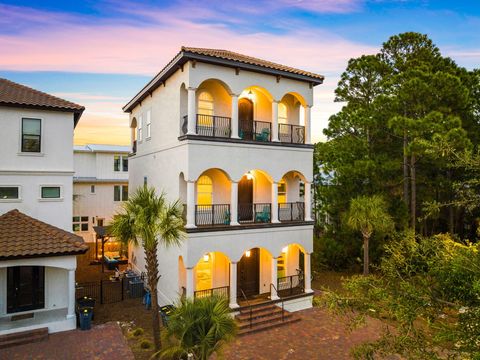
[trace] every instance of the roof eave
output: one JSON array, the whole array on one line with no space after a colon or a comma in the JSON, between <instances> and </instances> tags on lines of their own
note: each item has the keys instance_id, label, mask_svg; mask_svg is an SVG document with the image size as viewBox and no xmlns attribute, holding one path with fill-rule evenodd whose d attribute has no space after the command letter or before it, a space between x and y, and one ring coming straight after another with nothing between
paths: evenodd
<instances>
[{"instance_id":1,"label":"roof eave","mask_svg":"<svg viewBox=\"0 0 480 360\"><path fill-rule=\"evenodd\" d=\"M0 256L0 261L18 260L21 259L43 258L48 257L69 256L73 256L85 254L88 250L88 248L83 248L85 249L80 249L75 251L63 252L52 253L36 254L15 255L9 256Z\"/></svg>"},{"instance_id":2,"label":"roof eave","mask_svg":"<svg viewBox=\"0 0 480 360\"><path fill-rule=\"evenodd\" d=\"M195 60L201 62L243 69L255 72L264 73L307 82L315 86L319 85L323 83L324 77L320 78L273 69L257 65L249 64L237 61L219 58L206 55L202 55L182 50L167 66L148 83L145 86L134 98L123 107L123 112L131 112L138 104L142 102L145 97L152 92L163 82L175 72L179 69L180 66L190 60Z\"/></svg>"}]
</instances>

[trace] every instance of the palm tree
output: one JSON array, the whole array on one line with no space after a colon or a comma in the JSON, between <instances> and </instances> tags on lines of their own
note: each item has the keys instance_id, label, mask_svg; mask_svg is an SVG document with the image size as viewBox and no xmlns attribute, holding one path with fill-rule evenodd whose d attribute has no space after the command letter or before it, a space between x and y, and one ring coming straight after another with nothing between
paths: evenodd
<instances>
[{"instance_id":1,"label":"palm tree","mask_svg":"<svg viewBox=\"0 0 480 360\"><path fill-rule=\"evenodd\" d=\"M164 334L164 342L168 344L163 349L160 354L163 359L179 358L184 359L190 354L197 360L208 360L213 353L215 353L220 356L223 346L234 338L237 330L237 326L234 319L231 315L228 303L228 299L216 296L194 299L182 298L176 309L173 312L168 321L168 325Z\"/></svg>"},{"instance_id":2,"label":"palm tree","mask_svg":"<svg viewBox=\"0 0 480 360\"><path fill-rule=\"evenodd\" d=\"M369 275L369 241L374 231L385 232L393 229L393 221L387 210L387 204L381 196L377 195L371 196L360 196L351 200L347 220L348 226L354 230L359 231L362 233L364 245L364 264L363 275Z\"/></svg>"},{"instance_id":3,"label":"palm tree","mask_svg":"<svg viewBox=\"0 0 480 360\"><path fill-rule=\"evenodd\" d=\"M159 275L157 254L159 244L166 247L180 245L185 235L181 208L178 201L167 203L164 192L157 197L154 187L149 189L146 185L138 188L132 196L122 206L122 213L115 215L111 227L111 234L124 243L129 243L135 246L141 245L145 253L147 280L151 292L153 331L155 346L157 351L161 348L160 325L157 289Z\"/></svg>"}]
</instances>

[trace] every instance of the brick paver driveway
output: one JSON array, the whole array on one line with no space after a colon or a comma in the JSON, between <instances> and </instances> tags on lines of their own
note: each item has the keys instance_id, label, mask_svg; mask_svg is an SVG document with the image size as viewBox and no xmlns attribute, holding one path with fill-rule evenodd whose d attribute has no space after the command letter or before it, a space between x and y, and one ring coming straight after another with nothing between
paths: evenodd
<instances>
[{"instance_id":1,"label":"brick paver driveway","mask_svg":"<svg viewBox=\"0 0 480 360\"><path fill-rule=\"evenodd\" d=\"M22 359L41 360L75 360L79 359L112 360L116 359L129 360L133 360L134 357L124 338L121 330L117 323L110 323L94 326L90 331L84 331L76 330L65 332L57 333L49 335L48 341L23 345L0 350L0 359L18 360Z\"/></svg>"},{"instance_id":2,"label":"brick paver driveway","mask_svg":"<svg viewBox=\"0 0 480 360\"><path fill-rule=\"evenodd\" d=\"M226 359L239 360L281 360L286 359L291 360L295 359L302 360L322 360L351 359L350 351L352 347L365 341L376 339L382 328L382 322L373 319L369 319L366 327L362 327L351 332L346 328L346 322L343 318L336 316L321 308L314 308L294 313L302 317L301 321L281 327L237 338L234 343L229 345L224 354Z\"/></svg>"}]
</instances>

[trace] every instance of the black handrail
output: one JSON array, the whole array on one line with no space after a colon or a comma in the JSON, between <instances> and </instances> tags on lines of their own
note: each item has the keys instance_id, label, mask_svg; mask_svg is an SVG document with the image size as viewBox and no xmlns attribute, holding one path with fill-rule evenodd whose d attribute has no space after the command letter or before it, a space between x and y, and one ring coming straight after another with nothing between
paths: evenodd
<instances>
[{"instance_id":1,"label":"black handrail","mask_svg":"<svg viewBox=\"0 0 480 360\"><path fill-rule=\"evenodd\" d=\"M230 204L214 204L212 205L195 205L195 225L200 226L227 225L230 225Z\"/></svg>"},{"instance_id":2,"label":"black handrail","mask_svg":"<svg viewBox=\"0 0 480 360\"><path fill-rule=\"evenodd\" d=\"M294 292L299 293L304 293L304 285L303 272L296 275L293 275L282 277L277 278L278 295L287 293L293 296Z\"/></svg>"},{"instance_id":3,"label":"black handrail","mask_svg":"<svg viewBox=\"0 0 480 360\"><path fill-rule=\"evenodd\" d=\"M282 322L284 322L284 300L280 297L277 289L273 283L270 283L270 294L272 291L272 286L275 290L275 294L276 293L278 297L279 295L282 305Z\"/></svg>"},{"instance_id":4,"label":"black handrail","mask_svg":"<svg viewBox=\"0 0 480 360\"><path fill-rule=\"evenodd\" d=\"M238 203L238 223L271 223L271 203Z\"/></svg>"},{"instance_id":5,"label":"black handrail","mask_svg":"<svg viewBox=\"0 0 480 360\"><path fill-rule=\"evenodd\" d=\"M188 115L186 115L181 118L181 127L180 132L181 130L181 135L183 135L187 134L188 130Z\"/></svg>"},{"instance_id":6,"label":"black handrail","mask_svg":"<svg viewBox=\"0 0 480 360\"><path fill-rule=\"evenodd\" d=\"M284 124L279 124L279 138L280 142L301 144L305 143L305 127L300 125Z\"/></svg>"},{"instance_id":7,"label":"black handrail","mask_svg":"<svg viewBox=\"0 0 480 360\"><path fill-rule=\"evenodd\" d=\"M297 221L305 221L305 206L304 202L289 202L285 203L278 203L278 217L279 221L286 221L284 222L292 221L290 222Z\"/></svg>"},{"instance_id":8,"label":"black handrail","mask_svg":"<svg viewBox=\"0 0 480 360\"><path fill-rule=\"evenodd\" d=\"M249 323L249 327L252 328L253 316L253 310L252 306L248 300L244 292L240 287L239 289L244 299L247 304L247 307L249 307L250 316Z\"/></svg>"},{"instance_id":9,"label":"black handrail","mask_svg":"<svg viewBox=\"0 0 480 360\"><path fill-rule=\"evenodd\" d=\"M211 289L199 290L194 292L194 298L200 298L216 296L223 296L227 298L229 298L229 286L221 286L223 287L209 288Z\"/></svg>"},{"instance_id":10,"label":"black handrail","mask_svg":"<svg viewBox=\"0 0 480 360\"><path fill-rule=\"evenodd\" d=\"M229 138L231 135L231 118L227 117L211 115L197 114L197 118L196 129L197 135L212 137L216 137Z\"/></svg>"}]
</instances>

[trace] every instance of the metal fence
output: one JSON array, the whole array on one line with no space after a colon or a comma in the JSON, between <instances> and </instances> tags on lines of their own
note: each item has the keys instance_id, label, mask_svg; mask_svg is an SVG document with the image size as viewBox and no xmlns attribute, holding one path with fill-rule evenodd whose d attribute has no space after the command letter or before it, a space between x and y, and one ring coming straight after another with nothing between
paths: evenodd
<instances>
[{"instance_id":1,"label":"metal fence","mask_svg":"<svg viewBox=\"0 0 480 360\"><path fill-rule=\"evenodd\" d=\"M304 126L297 125L283 124L279 124L279 141L286 143L292 143L301 144L305 143L305 130Z\"/></svg>"},{"instance_id":2,"label":"metal fence","mask_svg":"<svg viewBox=\"0 0 480 360\"><path fill-rule=\"evenodd\" d=\"M212 137L216 137L229 138L231 134L231 118L227 117L209 115L197 114L197 122L196 127L197 135Z\"/></svg>"},{"instance_id":3,"label":"metal fence","mask_svg":"<svg viewBox=\"0 0 480 360\"><path fill-rule=\"evenodd\" d=\"M304 221L305 217L305 206L304 202L291 202L287 203L278 203L278 215L279 221L286 222Z\"/></svg>"},{"instance_id":4,"label":"metal fence","mask_svg":"<svg viewBox=\"0 0 480 360\"><path fill-rule=\"evenodd\" d=\"M238 221L241 223L271 223L271 203L258 203L250 204L238 204Z\"/></svg>"},{"instance_id":5,"label":"metal fence","mask_svg":"<svg viewBox=\"0 0 480 360\"><path fill-rule=\"evenodd\" d=\"M222 286L224 287L220 287L202 290L196 291L194 293L194 298L202 298L216 296L229 298L229 286Z\"/></svg>"},{"instance_id":6,"label":"metal fence","mask_svg":"<svg viewBox=\"0 0 480 360\"><path fill-rule=\"evenodd\" d=\"M230 204L215 204L213 205L195 205L195 223L197 226L218 225L230 225Z\"/></svg>"},{"instance_id":7,"label":"metal fence","mask_svg":"<svg viewBox=\"0 0 480 360\"><path fill-rule=\"evenodd\" d=\"M128 298L138 298L143 296L144 286L144 282L137 277L133 278L124 277L116 281L106 280L102 280L94 282L76 283L76 298L89 297L95 299L97 303L104 304L114 303L122 301Z\"/></svg>"}]
</instances>

